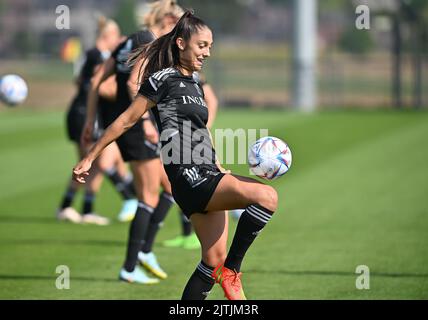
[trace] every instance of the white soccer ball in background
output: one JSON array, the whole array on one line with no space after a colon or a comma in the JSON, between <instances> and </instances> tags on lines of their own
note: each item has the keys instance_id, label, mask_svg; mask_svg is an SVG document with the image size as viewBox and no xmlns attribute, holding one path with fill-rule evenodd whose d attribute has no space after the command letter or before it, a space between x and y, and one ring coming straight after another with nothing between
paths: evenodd
<instances>
[{"instance_id":1,"label":"white soccer ball in background","mask_svg":"<svg viewBox=\"0 0 428 320\"><path fill-rule=\"evenodd\" d=\"M0 99L5 103L10 106L14 106L23 103L27 97L28 93L28 88L26 82L20 76L12 74L8 74L0 78Z\"/></svg>"},{"instance_id":2,"label":"white soccer ball in background","mask_svg":"<svg viewBox=\"0 0 428 320\"><path fill-rule=\"evenodd\" d=\"M292 161L292 154L290 149L286 143L279 138L268 136L269 137L264 137L256 141L249 150L248 158L248 162L250 169L255 175L268 180L273 180L285 174L290 169Z\"/></svg>"}]
</instances>

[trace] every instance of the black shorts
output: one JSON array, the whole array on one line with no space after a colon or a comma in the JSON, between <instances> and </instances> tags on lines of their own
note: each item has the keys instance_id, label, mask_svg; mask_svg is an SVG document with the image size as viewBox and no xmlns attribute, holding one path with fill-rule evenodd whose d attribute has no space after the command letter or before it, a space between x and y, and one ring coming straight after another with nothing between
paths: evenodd
<instances>
[{"instance_id":1,"label":"black shorts","mask_svg":"<svg viewBox=\"0 0 428 320\"><path fill-rule=\"evenodd\" d=\"M116 103L107 101L100 98L98 110L100 118L102 119L101 124L102 124L102 128L105 129L110 125L119 117L121 113L120 110L122 109L118 109Z\"/></svg>"},{"instance_id":2,"label":"black shorts","mask_svg":"<svg viewBox=\"0 0 428 320\"><path fill-rule=\"evenodd\" d=\"M188 219L194 213L206 213L206 207L216 189L218 184L224 175L215 165L194 165L192 166L182 166L176 171L175 178L170 179L173 197L180 208ZM169 172L169 177L171 171L166 168L167 172Z\"/></svg>"},{"instance_id":3,"label":"black shorts","mask_svg":"<svg viewBox=\"0 0 428 320\"><path fill-rule=\"evenodd\" d=\"M160 146L157 144L153 144L146 140L143 129L138 129L132 128L117 139L116 141L121 153L122 157L125 162L134 161L150 160L151 159L159 158L160 154Z\"/></svg>"},{"instance_id":4,"label":"black shorts","mask_svg":"<svg viewBox=\"0 0 428 320\"><path fill-rule=\"evenodd\" d=\"M82 105L78 105L78 102L74 101L68 112L66 117L67 133L69 139L77 143L80 143L80 139L83 129L85 123L86 115L86 108Z\"/></svg>"},{"instance_id":5,"label":"black shorts","mask_svg":"<svg viewBox=\"0 0 428 320\"><path fill-rule=\"evenodd\" d=\"M84 105L79 104L75 101L73 101L73 104L67 113L66 119L67 129L67 133L69 140L70 140L80 145L80 139L82 134L86 119L86 109ZM93 134L93 142L97 141L101 136L103 132L103 126L102 121L98 115L94 125Z\"/></svg>"}]
</instances>

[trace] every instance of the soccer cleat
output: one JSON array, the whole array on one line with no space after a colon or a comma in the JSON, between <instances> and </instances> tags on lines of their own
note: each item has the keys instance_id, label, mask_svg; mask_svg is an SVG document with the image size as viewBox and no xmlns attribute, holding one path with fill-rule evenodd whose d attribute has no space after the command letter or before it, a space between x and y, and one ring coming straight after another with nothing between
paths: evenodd
<instances>
[{"instance_id":1,"label":"soccer cleat","mask_svg":"<svg viewBox=\"0 0 428 320\"><path fill-rule=\"evenodd\" d=\"M167 247L171 247L175 248L178 247L182 247L185 239L185 236L180 235L172 239L166 240L163 243L164 246Z\"/></svg>"},{"instance_id":2,"label":"soccer cleat","mask_svg":"<svg viewBox=\"0 0 428 320\"><path fill-rule=\"evenodd\" d=\"M184 237L183 246L184 249L192 250L195 249L199 249L200 247L200 243L195 233L190 234L192 235L186 236Z\"/></svg>"},{"instance_id":3,"label":"soccer cleat","mask_svg":"<svg viewBox=\"0 0 428 320\"><path fill-rule=\"evenodd\" d=\"M157 261L155 254L153 252L145 253L144 253L140 251L138 254L138 259L142 266L147 270L157 277L161 279L166 279L167 277L167 273L162 269Z\"/></svg>"},{"instance_id":4,"label":"soccer cleat","mask_svg":"<svg viewBox=\"0 0 428 320\"><path fill-rule=\"evenodd\" d=\"M132 221L134 217L138 207L138 200L134 199L128 199L130 200L125 200L123 203L122 208L118 216L118 220L121 222L127 222Z\"/></svg>"},{"instance_id":5,"label":"soccer cleat","mask_svg":"<svg viewBox=\"0 0 428 320\"><path fill-rule=\"evenodd\" d=\"M120 271L119 276L119 280L124 281L129 283L148 284L155 284L159 282L159 280L157 279L151 278L146 275L143 270L142 270L138 267L136 267L133 272L127 272L123 267Z\"/></svg>"},{"instance_id":6,"label":"soccer cleat","mask_svg":"<svg viewBox=\"0 0 428 320\"><path fill-rule=\"evenodd\" d=\"M241 279L242 272L237 273L236 271L229 269L220 264L213 270L212 276L216 282L220 284L224 292L225 296L228 300L247 300L244 293L242 286Z\"/></svg>"},{"instance_id":7,"label":"soccer cleat","mask_svg":"<svg viewBox=\"0 0 428 320\"><path fill-rule=\"evenodd\" d=\"M74 208L70 207L67 207L63 209L58 209L56 215L57 219L61 221L69 221L73 223L81 223L82 221L82 217Z\"/></svg>"},{"instance_id":8,"label":"soccer cleat","mask_svg":"<svg viewBox=\"0 0 428 320\"><path fill-rule=\"evenodd\" d=\"M104 217L94 213L90 213L82 215L82 223L87 224L93 224L103 226L108 225L110 222L108 218Z\"/></svg>"}]
</instances>

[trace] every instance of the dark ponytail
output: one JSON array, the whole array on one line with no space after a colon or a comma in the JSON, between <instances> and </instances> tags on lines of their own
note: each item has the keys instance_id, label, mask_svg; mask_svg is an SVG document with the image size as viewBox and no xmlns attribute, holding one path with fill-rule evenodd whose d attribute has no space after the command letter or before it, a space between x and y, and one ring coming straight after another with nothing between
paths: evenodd
<instances>
[{"instance_id":1,"label":"dark ponytail","mask_svg":"<svg viewBox=\"0 0 428 320\"><path fill-rule=\"evenodd\" d=\"M145 66L145 67L142 79L145 80L155 73L166 68L173 67L180 65L179 54L179 50L175 40L180 37L187 41L191 38L191 36L203 28L207 26L204 21L194 15L192 11L187 10L180 19L172 31L157 39L152 42L137 49L132 53L128 61L129 65L135 65L141 58L143 61L142 67Z\"/></svg>"}]
</instances>

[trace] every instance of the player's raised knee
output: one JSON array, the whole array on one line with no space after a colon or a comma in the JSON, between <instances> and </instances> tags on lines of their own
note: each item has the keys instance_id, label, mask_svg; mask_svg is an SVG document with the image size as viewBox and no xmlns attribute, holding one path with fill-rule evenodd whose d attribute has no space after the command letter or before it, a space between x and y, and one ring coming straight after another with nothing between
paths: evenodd
<instances>
[{"instance_id":1,"label":"player's raised knee","mask_svg":"<svg viewBox=\"0 0 428 320\"><path fill-rule=\"evenodd\" d=\"M265 208L273 212L275 212L277 208L278 202L278 195L276 191L273 187L269 186L264 186L263 190L261 192L262 200L259 204Z\"/></svg>"}]
</instances>

